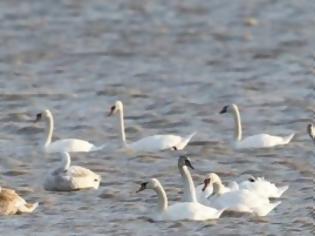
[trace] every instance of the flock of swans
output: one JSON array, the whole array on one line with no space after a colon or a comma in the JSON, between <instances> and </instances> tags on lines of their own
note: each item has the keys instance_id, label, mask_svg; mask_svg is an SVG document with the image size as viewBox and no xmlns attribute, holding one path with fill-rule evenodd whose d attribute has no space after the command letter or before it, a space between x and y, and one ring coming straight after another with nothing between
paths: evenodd
<instances>
[{"instance_id":1,"label":"flock of swans","mask_svg":"<svg viewBox=\"0 0 315 236\"><path fill-rule=\"evenodd\" d=\"M226 187L216 173L210 173L205 176L203 183L195 187L190 171L193 167L189 157L184 155L178 158L178 167L183 183L183 197L182 201L169 206L167 195L158 179L152 178L142 183L137 193L147 189L153 189L158 196L158 208L152 215L152 219L158 221L165 221L188 220L199 221L219 218L224 211L241 212L253 214L259 216L265 216L282 202L277 200L289 187L288 185L279 187L263 178L250 176L245 180L238 182L232 181ZM53 115L48 109L36 115L35 122L45 121L45 141L42 146L43 152L48 153L58 153L61 158L60 166L48 173L44 181L44 188L49 191L72 191L84 189L98 189L101 181L101 176L86 168L79 166L72 166L70 153L100 151L107 146L103 145L97 146L87 141L79 139L62 139L52 142L54 123ZM195 132L185 136L181 136L170 134L148 136L131 143L126 140L123 103L117 100L107 115L119 114L120 129L122 144L120 149L133 153L151 153L166 150L181 150L185 148L193 137ZM243 138L240 113L237 105L233 104L223 107L220 113L232 113L235 123L235 130L233 148L238 149L270 148L275 146L288 144L295 137L293 133L284 137L265 134L259 134ZM0 215L9 215L19 213L29 213L34 211L39 203L28 203L13 190L0 187ZM310 137L315 143L315 129L313 124L309 124L306 129Z\"/></svg>"}]
</instances>

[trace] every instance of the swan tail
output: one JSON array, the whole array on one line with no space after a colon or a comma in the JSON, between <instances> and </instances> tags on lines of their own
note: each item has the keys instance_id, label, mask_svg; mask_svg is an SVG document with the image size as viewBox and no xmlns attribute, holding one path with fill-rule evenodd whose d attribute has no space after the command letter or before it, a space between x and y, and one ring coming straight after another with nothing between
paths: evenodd
<instances>
[{"instance_id":1,"label":"swan tail","mask_svg":"<svg viewBox=\"0 0 315 236\"><path fill-rule=\"evenodd\" d=\"M106 148L106 144L104 144L100 146L93 146L91 149L91 151L95 152L93 151L98 151L104 149L105 146Z\"/></svg>"},{"instance_id":2,"label":"swan tail","mask_svg":"<svg viewBox=\"0 0 315 236\"><path fill-rule=\"evenodd\" d=\"M219 210L218 209L217 218L220 218L223 213L227 208L223 208Z\"/></svg>"},{"instance_id":3,"label":"swan tail","mask_svg":"<svg viewBox=\"0 0 315 236\"><path fill-rule=\"evenodd\" d=\"M262 210L258 212L257 213L258 216L265 216L269 214L270 212L280 204L281 204L281 201L278 201L271 203Z\"/></svg>"},{"instance_id":4,"label":"swan tail","mask_svg":"<svg viewBox=\"0 0 315 236\"><path fill-rule=\"evenodd\" d=\"M284 185L286 186L279 187L277 193L278 197L277 195L278 198L281 197L282 194L288 190L289 186L290 185Z\"/></svg>"},{"instance_id":5,"label":"swan tail","mask_svg":"<svg viewBox=\"0 0 315 236\"><path fill-rule=\"evenodd\" d=\"M295 135L295 133L293 133L287 136L283 137L283 144L287 144L292 140Z\"/></svg>"},{"instance_id":6,"label":"swan tail","mask_svg":"<svg viewBox=\"0 0 315 236\"><path fill-rule=\"evenodd\" d=\"M177 145L173 147L176 150L180 150L184 149L192 138L197 132L196 131L192 133L191 134L184 137L183 138L181 142L182 143L180 143Z\"/></svg>"},{"instance_id":7,"label":"swan tail","mask_svg":"<svg viewBox=\"0 0 315 236\"><path fill-rule=\"evenodd\" d=\"M23 213L30 213L34 211L38 206L38 202L34 203L29 203L23 204L20 206L19 207L19 211Z\"/></svg>"}]
</instances>

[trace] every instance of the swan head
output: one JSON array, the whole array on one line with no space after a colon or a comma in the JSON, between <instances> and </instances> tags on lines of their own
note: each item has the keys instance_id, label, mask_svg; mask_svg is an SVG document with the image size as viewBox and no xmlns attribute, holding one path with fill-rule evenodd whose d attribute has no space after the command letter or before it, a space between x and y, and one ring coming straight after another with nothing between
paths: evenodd
<instances>
[{"instance_id":1,"label":"swan head","mask_svg":"<svg viewBox=\"0 0 315 236\"><path fill-rule=\"evenodd\" d=\"M142 191L146 189L155 189L159 187L160 186L160 182L157 179L153 178L151 179L147 182L145 182L141 183L140 188L136 191L137 193Z\"/></svg>"},{"instance_id":2,"label":"swan head","mask_svg":"<svg viewBox=\"0 0 315 236\"><path fill-rule=\"evenodd\" d=\"M315 128L313 124L311 123L310 122L307 126L307 131L310 137L315 141Z\"/></svg>"},{"instance_id":3,"label":"swan head","mask_svg":"<svg viewBox=\"0 0 315 236\"><path fill-rule=\"evenodd\" d=\"M202 189L202 191L205 191L206 189L209 185L210 184L219 184L221 185L222 183L220 178L217 174L213 173L211 173L205 176L207 177L204 180L204 185Z\"/></svg>"},{"instance_id":4,"label":"swan head","mask_svg":"<svg viewBox=\"0 0 315 236\"><path fill-rule=\"evenodd\" d=\"M34 122L38 122L39 121L43 118L51 118L52 116L52 112L51 114L50 110L46 109L42 112L37 114L36 117L36 118Z\"/></svg>"},{"instance_id":5,"label":"swan head","mask_svg":"<svg viewBox=\"0 0 315 236\"><path fill-rule=\"evenodd\" d=\"M194 168L191 163L191 161L189 157L185 155L181 156L180 156L178 160L178 167L180 168L184 166L186 166L192 169L194 169Z\"/></svg>"},{"instance_id":6,"label":"swan head","mask_svg":"<svg viewBox=\"0 0 315 236\"><path fill-rule=\"evenodd\" d=\"M222 114L226 113L230 113L237 109L238 109L236 104L233 104L229 105L225 105L221 110L219 113Z\"/></svg>"},{"instance_id":7,"label":"swan head","mask_svg":"<svg viewBox=\"0 0 315 236\"><path fill-rule=\"evenodd\" d=\"M109 116L110 116L117 113L118 111L122 111L123 109L123 104L119 99L118 102L117 100L113 106L111 106L110 111L108 115Z\"/></svg>"}]
</instances>

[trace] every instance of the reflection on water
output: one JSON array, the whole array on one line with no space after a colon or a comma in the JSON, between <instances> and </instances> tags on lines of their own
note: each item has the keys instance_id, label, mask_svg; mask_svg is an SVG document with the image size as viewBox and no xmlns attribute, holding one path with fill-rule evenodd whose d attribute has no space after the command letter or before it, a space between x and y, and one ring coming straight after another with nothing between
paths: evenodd
<instances>
[{"instance_id":1,"label":"reflection on water","mask_svg":"<svg viewBox=\"0 0 315 236\"><path fill-rule=\"evenodd\" d=\"M305 132L306 123L314 119L315 106L314 63L314 3L310 1L202 1L128 1L124 0L112 1L13 1L5 0L0 3L0 106L1 110L0 155L1 185L15 187L27 199L41 203L35 214L2 218L0 224L1 232L12 232L13 228L16 235L86 235L155 235L159 234L242 235L312 235L314 202L314 146ZM196 170L192 171L195 182L201 183L203 174L215 171L227 181L242 174L262 175L280 184L289 184L290 188L284 195L282 202L269 216L257 219L251 216L225 215L217 221L199 222L151 223L145 215L157 203L153 192L135 193L139 183L151 177L158 177L165 187L171 201L180 200L181 182L177 167L178 152L166 152L151 156L129 156L107 150L95 153L73 154L73 163L88 167L103 176L103 182L99 190L68 193L45 192L42 187L42 180L48 170L59 164L58 155L42 155L37 149L44 136L42 126L31 122L36 112L49 107L55 114L55 138L78 137L98 144L107 143L110 149L120 144L117 116L109 118L105 116L113 102L120 98L125 104L127 135L130 141L149 134L168 133L188 134L194 131L198 133L184 152L190 155ZM237 152L228 147L234 131L232 119L218 115L222 106L233 102L239 104L246 135L261 132L282 135L297 132L291 145L267 150Z\"/></svg>"}]
</instances>

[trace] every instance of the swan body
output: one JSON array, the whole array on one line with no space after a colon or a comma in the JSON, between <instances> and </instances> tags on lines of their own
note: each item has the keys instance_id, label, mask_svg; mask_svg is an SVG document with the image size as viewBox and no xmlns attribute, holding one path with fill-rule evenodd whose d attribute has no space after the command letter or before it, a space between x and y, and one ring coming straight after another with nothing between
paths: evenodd
<instances>
[{"instance_id":1,"label":"swan body","mask_svg":"<svg viewBox=\"0 0 315 236\"><path fill-rule=\"evenodd\" d=\"M239 183L234 181L230 182L228 186L222 184L220 192L225 193L238 190L247 190L256 194L263 198L280 198L281 196L289 187L288 185L278 187L273 183L270 182L262 177L256 177L250 176L249 178ZM208 183L209 179L214 178L215 173L211 173L206 176L203 184L199 185L196 189L197 198L199 202L203 203L207 203L208 199L213 193L213 186Z\"/></svg>"},{"instance_id":2,"label":"swan body","mask_svg":"<svg viewBox=\"0 0 315 236\"><path fill-rule=\"evenodd\" d=\"M38 205L37 201L36 203L28 203L13 190L12 189L4 188L0 187L0 215L12 215L20 213L30 213L34 211L37 207Z\"/></svg>"},{"instance_id":3,"label":"swan body","mask_svg":"<svg viewBox=\"0 0 315 236\"><path fill-rule=\"evenodd\" d=\"M313 124L311 123L307 125L307 131L312 140L315 142L315 128Z\"/></svg>"},{"instance_id":4,"label":"swan body","mask_svg":"<svg viewBox=\"0 0 315 236\"><path fill-rule=\"evenodd\" d=\"M63 159L62 166L56 169L49 173L44 182L44 189L51 191L74 191L84 189L98 189L99 185L100 185L101 177L90 170L86 168L79 166L70 166L71 159L69 153L60 153Z\"/></svg>"},{"instance_id":5,"label":"swan body","mask_svg":"<svg viewBox=\"0 0 315 236\"><path fill-rule=\"evenodd\" d=\"M142 183L140 188L137 192L147 189L153 189L158 195L158 208L156 212L151 216L153 220L158 221L180 221L182 220L201 221L213 219L218 219L224 210L218 210L208 207L196 202L182 202L176 203L168 207L168 201L167 196L162 186L158 180L153 178L148 181L149 182Z\"/></svg>"},{"instance_id":6,"label":"swan body","mask_svg":"<svg viewBox=\"0 0 315 236\"><path fill-rule=\"evenodd\" d=\"M213 194L208 197L207 207L208 206L220 209L221 208L226 208L227 211L230 211L246 213L250 213L254 214L258 216L265 216L277 206L281 203L281 201L277 201L273 203L270 202L268 198L261 197L256 193L246 189L241 189L233 191L229 191L224 193L221 191L223 185L220 179L216 174L213 173L206 183L213 185Z\"/></svg>"},{"instance_id":7,"label":"swan body","mask_svg":"<svg viewBox=\"0 0 315 236\"><path fill-rule=\"evenodd\" d=\"M234 145L236 149L244 149L265 148L270 148L275 146L288 144L291 141L295 134L293 133L287 136L282 137L280 136L275 136L267 134L259 134L242 138L242 132L241 119L238 107L234 104L231 105L225 106L224 106L222 110L221 109L220 114L226 113L228 112L233 114L235 122L235 141Z\"/></svg>"},{"instance_id":8,"label":"swan body","mask_svg":"<svg viewBox=\"0 0 315 236\"><path fill-rule=\"evenodd\" d=\"M242 189L246 189L257 194L258 195L264 198L280 198L281 196L289 187L288 185L278 187L274 184L266 180L262 177L257 177L259 178L251 178L245 181L243 181L239 184L239 188Z\"/></svg>"},{"instance_id":9,"label":"swan body","mask_svg":"<svg viewBox=\"0 0 315 236\"><path fill-rule=\"evenodd\" d=\"M132 143L127 143L124 125L124 116L123 103L120 101L116 101L114 106L112 106L110 111L109 116L115 113L119 112L120 123L121 135L123 146L126 150L133 152L145 152L143 153L152 152L156 152L166 150L181 150L185 148L191 139L195 134L195 132L189 135L183 137L181 136L171 134L163 135L155 135L146 137Z\"/></svg>"},{"instance_id":10,"label":"swan body","mask_svg":"<svg viewBox=\"0 0 315 236\"><path fill-rule=\"evenodd\" d=\"M35 122L36 122L44 118L47 124L46 131L46 140L43 147L44 151L48 153L69 152L87 152L96 151L100 150L104 148L104 145L98 147L91 143L87 141L79 139L63 139L52 142L52 138L54 126L54 122L52 113L47 109L41 113L37 114Z\"/></svg>"}]
</instances>

